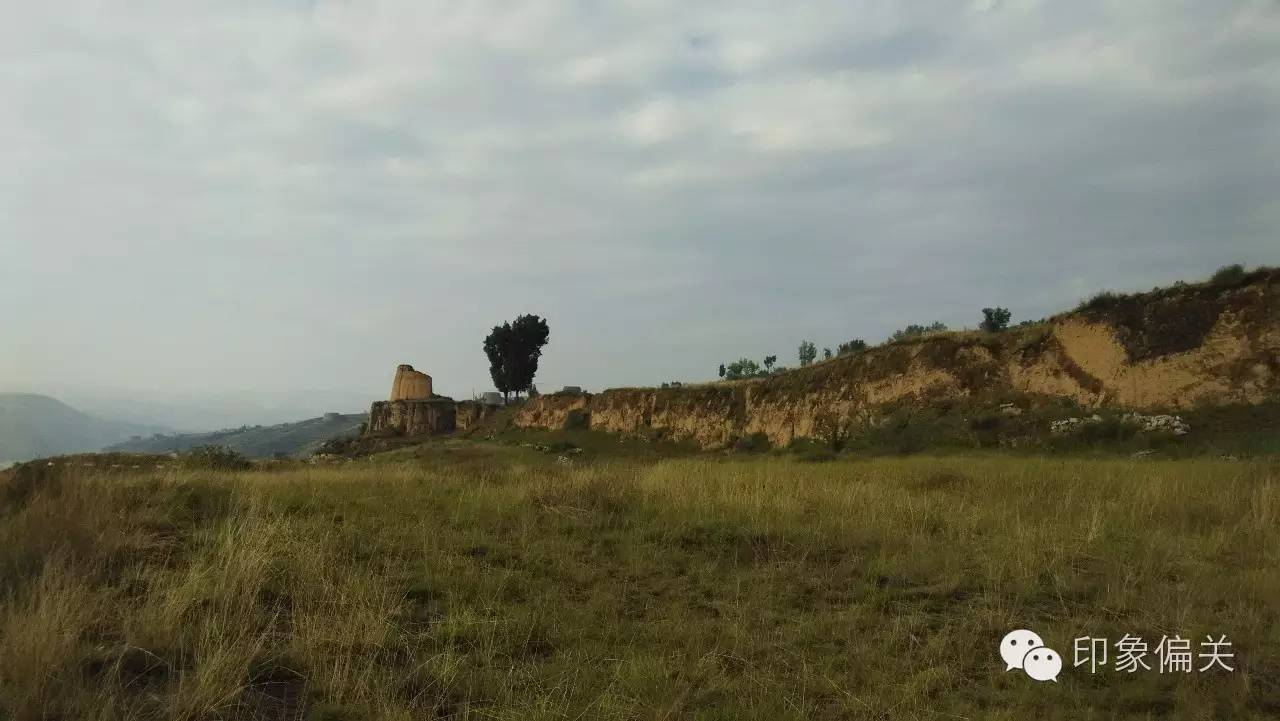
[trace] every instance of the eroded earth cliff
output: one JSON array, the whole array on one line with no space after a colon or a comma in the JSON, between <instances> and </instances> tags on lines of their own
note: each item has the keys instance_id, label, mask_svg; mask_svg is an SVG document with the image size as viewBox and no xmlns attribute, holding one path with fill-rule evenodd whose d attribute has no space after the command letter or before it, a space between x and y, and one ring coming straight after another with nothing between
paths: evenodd
<instances>
[{"instance_id":1,"label":"eroded earth cliff","mask_svg":"<svg viewBox=\"0 0 1280 721\"><path fill-rule=\"evenodd\" d=\"M1280 383L1280 271L1265 268L1230 286L1183 285L1133 296L1102 295L1083 308L1039 323L994 334L974 332L943 333L880 346L767 378L664 389L612 389L596 394L550 394L531 399L514 418L518 426L561 429L572 411L593 429L620 433L655 432L676 440L692 440L706 448L721 446L747 434L762 432L775 444L821 435L822 425L856 419L872 423L890 409L962 398L1019 394L1070 400L1084 407L1117 407L1145 410L1190 408L1199 405L1254 404L1277 398Z\"/></svg>"}]
</instances>

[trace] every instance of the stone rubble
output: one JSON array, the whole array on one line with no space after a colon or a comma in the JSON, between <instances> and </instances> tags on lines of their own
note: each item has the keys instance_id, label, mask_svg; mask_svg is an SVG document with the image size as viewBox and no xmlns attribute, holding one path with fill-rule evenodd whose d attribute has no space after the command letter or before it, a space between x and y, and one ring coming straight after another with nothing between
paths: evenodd
<instances>
[{"instance_id":1,"label":"stone rubble","mask_svg":"<svg viewBox=\"0 0 1280 721\"><path fill-rule=\"evenodd\" d=\"M1124 421L1138 425L1143 431L1159 431L1170 432L1176 435L1186 435L1190 430L1190 425L1179 416L1163 414L1155 415L1145 415L1137 413L1129 413L1122 417Z\"/></svg>"},{"instance_id":2,"label":"stone rubble","mask_svg":"<svg viewBox=\"0 0 1280 721\"><path fill-rule=\"evenodd\" d=\"M1163 414L1153 415L1146 415L1134 412L1125 414L1120 418L1123 422L1135 425L1145 432L1168 432L1178 436L1186 435L1191 429L1190 425L1179 416ZM1077 432L1087 424L1096 423L1103 421L1101 416L1095 414L1087 418L1075 417L1058 420L1050 423L1050 432L1059 435Z\"/></svg>"},{"instance_id":3,"label":"stone rubble","mask_svg":"<svg viewBox=\"0 0 1280 721\"><path fill-rule=\"evenodd\" d=\"M1101 416L1095 414L1087 418L1072 417L1051 422L1050 427L1051 433L1058 435L1076 432L1087 424L1102 422Z\"/></svg>"}]
</instances>

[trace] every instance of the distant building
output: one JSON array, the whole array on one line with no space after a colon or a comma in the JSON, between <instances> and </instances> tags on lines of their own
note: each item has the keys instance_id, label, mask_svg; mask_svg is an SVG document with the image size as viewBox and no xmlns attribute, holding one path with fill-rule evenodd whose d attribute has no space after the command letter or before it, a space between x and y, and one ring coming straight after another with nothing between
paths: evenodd
<instances>
[{"instance_id":1,"label":"distant building","mask_svg":"<svg viewBox=\"0 0 1280 721\"><path fill-rule=\"evenodd\" d=\"M570 393L579 394L583 392L581 387L577 386L571 386L567 385L563 387L561 393Z\"/></svg>"},{"instance_id":2,"label":"distant building","mask_svg":"<svg viewBox=\"0 0 1280 721\"><path fill-rule=\"evenodd\" d=\"M503 404L502 394L494 391L491 391L482 393L481 400L485 405L498 406Z\"/></svg>"}]
</instances>

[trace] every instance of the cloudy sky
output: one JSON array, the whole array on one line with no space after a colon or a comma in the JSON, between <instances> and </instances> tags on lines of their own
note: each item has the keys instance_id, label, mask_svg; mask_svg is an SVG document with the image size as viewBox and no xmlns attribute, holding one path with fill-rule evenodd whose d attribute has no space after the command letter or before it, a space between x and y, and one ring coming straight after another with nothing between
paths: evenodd
<instances>
[{"instance_id":1,"label":"cloudy sky","mask_svg":"<svg viewBox=\"0 0 1280 721\"><path fill-rule=\"evenodd\" d=\"M328 0L143 1L16 3L0 28L0 389L74 393L106 388L151 400L183 396L314 395L316 410L357 408L388 391L395 364L407 361L435 376L439 390L461 397L490 387L481 342L491 325L529 311L549 318L552 331L538 380L544 390L708 379L721 361L774 354L792 365L799 341L878 340L910 321L975 325L982 305L1008 305L1016 320L1055 313L1100 288L1134 290L1207 274L1225 262L1280 264L1280 6L1273 0L954 1L678 2Z\"/></svg>"}]
</instances>

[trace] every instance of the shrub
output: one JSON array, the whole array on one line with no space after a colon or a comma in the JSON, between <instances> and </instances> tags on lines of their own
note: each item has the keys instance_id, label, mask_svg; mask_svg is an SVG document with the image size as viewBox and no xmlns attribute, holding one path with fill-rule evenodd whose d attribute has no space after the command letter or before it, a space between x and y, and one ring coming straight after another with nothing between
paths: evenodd
<instances>
[{"instance_id":1,"label":"shrub","mask_svg":"<svg viewBox=\"0 0 1280 721\"><path fill-rule=\"evenodd\" d=\"M832 414L825 414L816 419L815 430L817 437L823 441L832 452L841 452L853 434L853 421L846 417L838 417Z\"/></svg>"},{"instance_id":2,"label":"shrub","mask_svg":"<svg viewBox=\"0 0 1280 721\"><path fill-rule=\"evenodd\" d=\"M1017 338L1016 347L1019 351L1029 351L1039 349L1049 338L1051 334L1051 326L1038 324L1025 326L1020 324Z\"/></svg>"},{"instance_id":3,"label":"shrub","mask_svg":"<svg viewBox=\"0 0 1280 721\"><path fill-rule=\"evenodd\" d=\"M984 414L972 418L969 422L970 429L974 431L989 431L998 430L1001 424L1001 416L994 414Z\"/></svg>"},{"instance_id":4,"label":"shrub","mask_svg":"<svg viewBox=\"0 0 1280 721\"><path fill-rule=\"evenodd\" d=\"M1240 264L1231 264L1220 268L1210 277L1209 284L1216 287L1233 287L1242 284L1246 279L1247 273L1244 267Z\"/></svg>"},{"instance_id":5,"label":"shrub","mask_svg":"<svg viewBox=\"0 0 1280 721\"><path fill-rule=\"evenodd\" d=\"M922 336L929 333L940 332L948 330L948 326L936 320L935 322L927 326L916 324L911 324L904 328L894 332L889 339L890 342L899 341Z\"/></svg>"},{"instance_id":6,"label":"shrub","mask_svg":"<svg viewBox=\"0 0 1280 721\"><path fill-rule=\"evenodd\" d=\"M925 451L937 442L936 431L930 429L924 424L910 424L895 429L890 446L895 453L906 455Z\"/></svg>"},{"instance_id":7,"label":"shrub","mask_svg":"<svg viewBox=\"0 0 1280 721\"><path fill-rule=\"evenodd\" d=\"M1002 423L1002 417L996 414L984 414L972 418L969 422L969 427L978 446L983 448L996 447L1000 445L1000 430Z\"/></svg>"},{"instance_id":8,"label":"shrub","mask_svg":"<svg viewBox=\"0 0 1280 721\"><path fill-rule=\"evenodd\" d=\"M863 339L854 339L847 342L838 344L837 355L841 356L865 350L869 346Z\"/></svg>"},{"instance_id":9,"label":"shrub","mask_svg":"<svg viewBox=\"0 0 1280 721\"><path fill-rule=\"evenodd\" d=\"M870 450L878 450L901 454L909 454L919 452L940 444L947 440L943 437L941 426L927 418L918 418L909 409L898 409L880 423L870 427L856 439L856 446Z\"/></svg>"},{"instance_id":10,"label":"shrub","mask_svg":"<svg viewBox=\"0 0 1280 721\"><path fill-rule=\"evenodd\" d=\"M755 432L739 438L733 443L733 449L738 452L752 453L765 452L771 449L772 445L767 435L762 432Z\"/></svg>"},{"instance_id":11,"label":"shrub","mask_svg":"<svg viewBox=\"0 0 1280 721\"><path fill-rule=\"evenodd\" d=\"M815 450L820 450L826 447L825 443L820 439L808 437L795 437L787 444L787 450L793 453L799 454Z\"/></svg>"},{"instance_id":12,"label":"shrub","mask_svg":"<svg viewBox=\"0 0 1280 721\"><path fill-rule=\"evenodd\" d=\"M1010 311L1006 308L1001 307L989 308L982 308L983 318L980 324L980 328L984 331L991 332L997 332L1005 330L1008 327L1011 316Z\"/></svg>"},{"instance_id":13,"label":"shrub","mask_svg":"<svg viewBox=\"0 0 1280 721\"><path fill-rule=\"evenodd\" d=\"M1124 301L1126 296L1110 291L1101 291L1087 300L1083 301L1077 307L1076 311L1097 310L1103 310L1115 307Z\"/></svg>"},{"instance_id":14,"label":"shrub","mask_svg":"<svg viewBox=\"0 0 1280 721\"><path fill-rule=\"evenodd\" d=\"M326 440L316 446L311 455L346 455L353 452L356 446L356 438L343 437Z\"/></svg>"},{"instance_id":15,"label":"shrub","mask_svg":"<svg viewBox=\"0 0 1280 721\"><path fill-rule=\"evenodd\" d=\"M590 424L590 413L582 408L573 408L566 415L562 425L562 430L585 430L589 428Z\"/></svg>"},{"instance_id":16,"label":"shrub","mask_svg":"<svg viewBox=\"0 0 1280 721\"><path fill-rule=\"evenodd\" d=\"M190 469L227 471L232 470L243 470L252 466L251 462L238 452L228 447L212 445L191 447L181 458L181 465Z\"/></svg>"}]
</instances>

